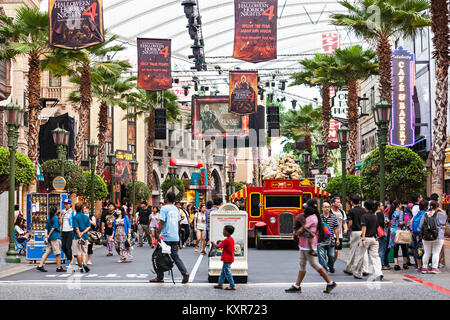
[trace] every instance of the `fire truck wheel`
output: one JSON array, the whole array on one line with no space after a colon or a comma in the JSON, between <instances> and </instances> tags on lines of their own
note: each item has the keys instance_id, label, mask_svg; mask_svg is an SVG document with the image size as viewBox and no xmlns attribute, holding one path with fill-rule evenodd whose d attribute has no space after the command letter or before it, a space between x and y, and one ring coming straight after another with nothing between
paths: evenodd
<instances>
[{"instance_id":1,"label":"fire truck wheel","mask_svg":"<svg viewBox=\"0 0 450 320\"><path fill-rule=\"evenodd\" d=\"M256 249L258 250L262 250L263 248L263 240L261 238L262 232L260 231L256 231L255 240Z\"/></svg>"}]
</instances>

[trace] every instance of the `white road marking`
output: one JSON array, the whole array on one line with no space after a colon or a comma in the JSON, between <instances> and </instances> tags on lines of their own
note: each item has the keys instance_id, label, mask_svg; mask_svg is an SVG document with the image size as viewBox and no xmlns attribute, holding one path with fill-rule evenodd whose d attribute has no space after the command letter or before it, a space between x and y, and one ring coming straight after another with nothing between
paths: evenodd
<instances>
[{"instance_id":1,"label":"white road marking","mask_svg":"<svg viewBox=\"0 0 450 320\"><path fill-rule=\"evenodd\" d=\"M121 277L116 274L108 274L105 276L98 276L101 278L119 278Z\"/></svg>"},{"instance_id":2,"label":"white road marking","mask_svg":"<svg viewBox=\"0 0 450 320\"><path fill-rule=\"evenodd\" d=\"M189 283L192 283L195 277L197 271L203 258L203 256L204 255L200 254L193 269L192 270L189 279Z\"/></svg>"}]
</instances>

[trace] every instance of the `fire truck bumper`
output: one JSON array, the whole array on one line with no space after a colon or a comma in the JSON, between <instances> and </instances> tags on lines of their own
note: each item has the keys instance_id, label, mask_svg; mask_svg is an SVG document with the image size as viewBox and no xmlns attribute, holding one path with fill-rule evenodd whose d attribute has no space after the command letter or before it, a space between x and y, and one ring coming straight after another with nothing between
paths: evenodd
<instances>
[{"instance_id":1,"label":"fire truck bumper","mask_svg":"<svg viewBox=\"0 0 450 320\"><path fill-rule=\"evenodd\" d=\"M261 240L293 240L293 235L262 235L260 236Z\"/></svg>"}]
</instances>

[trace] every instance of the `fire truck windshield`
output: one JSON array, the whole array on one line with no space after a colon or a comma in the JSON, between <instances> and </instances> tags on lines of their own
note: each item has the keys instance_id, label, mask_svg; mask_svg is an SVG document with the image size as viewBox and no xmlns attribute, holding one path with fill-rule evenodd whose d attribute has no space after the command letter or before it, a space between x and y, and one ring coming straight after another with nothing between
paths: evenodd
<instances>
[{"instance_id":1,"label":"fire truck windshield","mask_svg":"<svg viewBox=\"0 0 450 320\"><path fill-rule=\"evenodd\" d=\"M300 208L301 205L300 196L288 196L282 195L284 196L266 196L265 199L265 208Z\"/></svg>"}]
</instances>

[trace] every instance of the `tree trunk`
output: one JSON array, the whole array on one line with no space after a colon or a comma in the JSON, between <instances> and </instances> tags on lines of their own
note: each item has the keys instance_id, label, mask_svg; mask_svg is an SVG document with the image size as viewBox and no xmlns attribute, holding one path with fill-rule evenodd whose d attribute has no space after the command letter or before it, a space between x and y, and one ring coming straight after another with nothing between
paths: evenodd
<instances>
[{"instance_id":1,"label":"tree trunk","mask_svg":"<svg viewBox=\"0 0 450 320\"><path fill-rule=\"evenodd\" d=\"M432 192L442 196L444 189L444 169L446 141L448 98L448 78L449 56L449 34L448 19L449 17L448 4L446 0L431 0L432 25L434 50L433 54L436 59L436 87L435 114L433 122L432 165Z\"/></svg>"},{"instance_id":2,"label":"tree trunk","mask_svg":"<svg viewBox=\"0 0 450 320\"><path fill-rule=\"evenodd\" d=\"M379 63L380 87L380 92L381 100L387 101L388 103L392 103L392 83L391 79L392 67L391 57L392 53L391 45L388 38L380 37L377 44L377 55Z\"/></svg>"},{"instance_id":3,"label":"tree trunk","mask_svg":"<svg viewBox=\"0 0 450 320\"><path fill-rule=\"evenodd\" d=\"M305 150L309 152L311 155L312 158L312 139L311 134L309 128L310 127L306 127L305 129L306 131L304 143L305 145Z\"/></svg>"},{"instance_id":4,"label":"tree trunk","mask_svg":"<svg viewBox=\"0 0 450 320\"><path fill-rule=\"evenodd\" d=\"M100 107L98 123L98 147L97 168L96 170L98 175L104 178L105 151L106 133L108 129L108 107L105 102L101 102Z\"/></svg>"},{"instance_id":5,"label":"tree trunk","mask_svg":"<svg viewBox=\"0 0 450 320\"><path fill-rule=\"evenodd\" d=\"M28 138L28 156L33 163L37 165L39 157L38 144L38 140L40 127L39 122L39 115L42 108L40 104L40 81L41 77L40 68L40 62L39 55L33 53L29 55L28 64L29 62L28 83L28 91L27 93L29 105L28 109L29 113L29 130L27 140Z\"/></svg>"},{"instance_id":6,"label":"tree trunk","mask_svg":"<svg viewBox=\"0 0 450 320\"><path fill-rule=\"evenodd\" d=\"M322 99L322 143L325 145L323 161L323 170L320 174L325 174L328 166L328 145L330 125L331 115L330 92L330 87L324 86L321 91Z\"/></svg>"},{"instance_id":7,"label":"tree trunk","mask_svg":"<svg viewBox=\"0 0 450 320\"><path fill-rule=\"evenodd\" d=\"M83 66L80 82L80 90L81 102L79 110L79 126L78 133L76 137L76 146L74 152L74 161L77 165L81 164L84 142L87 136L90 111L91 99L91 85L90 68L88 63L84 63Z\"/></svg>"},{"instance_id":8,"label":"tree trunk","mask_svg":"<svg viewBox=\"0 0 450 320\"><path fill-rule=\"evenodd\" d=\"M348 82L348 108L349 130L349 136L347 156L347 162L346 166L347 170L347 174L355 175L356 155L356 146L358 134L357 128L358 122L357 103L358 99L357 94L357 83L354 79Z\"/></svg>"},{"instance_id":9,"label":"tree trunk","mask_svg":"<svg viewBox=\"0 0 450 320\"><path fill-rule=\"evenodd\" d=\"M150 198L149 200L152 204L153 180L153 172L154 154L154 150L155 136L154 131L155 113L153 108L151 108L150 111L147 126L148 131L147 136L147 153L148 151L147 158L147 184L150 191Z\"/></svg>"}]
</instances>

